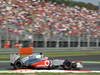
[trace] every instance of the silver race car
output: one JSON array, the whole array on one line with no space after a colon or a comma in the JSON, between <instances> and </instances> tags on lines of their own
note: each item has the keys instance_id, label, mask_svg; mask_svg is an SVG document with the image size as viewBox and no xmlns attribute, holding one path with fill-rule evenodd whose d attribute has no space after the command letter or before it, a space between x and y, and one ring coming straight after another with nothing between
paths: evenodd
<instances>
[{"instance_id":1,"label":"silver race car","mask_svg":"<svg viewBox=\"0 0 100 75\"><path fill-rule=\"evenodd\" d=\"M42 69L40 68L44 69L42 68L47 69L56 69L61 68L65 70L79 70L83 68L83 66L80 62L74 61L70 61L66 59L65 60L57 59L49 59L48 57L44 57L39 53L32 53L34 54L22 57L18 54L13 54L10 56L11 66L15 69L30 68L37 68Z\"/></svg>"}]
</instances>

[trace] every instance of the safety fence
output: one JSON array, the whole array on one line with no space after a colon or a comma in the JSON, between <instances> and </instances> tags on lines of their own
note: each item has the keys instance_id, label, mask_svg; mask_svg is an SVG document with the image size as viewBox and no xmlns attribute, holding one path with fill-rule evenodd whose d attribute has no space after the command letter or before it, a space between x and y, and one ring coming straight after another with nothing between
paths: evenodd
<instances>
[{"instance_id":1,"label":"safety fence","mask_svg":"<svg viewBox=\"0 0 100 75\"><path fill-rule=\"evenodd\" d=\"M20 35L16 35L3 33L0 35L0 48L12 48L26 47L30 46L30 45L36 48L45 48L43 47L48 48L65 48L76 47L80 48L78 47L100 47L100 37L92 37L89 35L70 36L61 36L63 35L59 36L61 35L49 36L50 37L43 35L35 35L37 34L32 35L31 39L29 35L29 34ZM17 47L16 46L17 43ZM19 45L21 46L18 46Z\"/></svg>"},{"instance_id":2,"label":"safety fence","mask_svg":"<svg viewBox=\"0 0 100 75\"><path fill-rule=\"evenodd\" d=\"M48 40L44 41L42 40L32 41L26 40L22 41L24 40L19 40L17 43L16 40L8 40L10 41L6 40L1 40L0 43L0 48L14 48L27 47L31 46L35 48L45 48L43 47L48 48L65 48L76 47L80 48L81 47L100 47L100 41L96 40L97 41L76 41L62 40L51 40L53 41Z\"/></svg>"}]
</instances>

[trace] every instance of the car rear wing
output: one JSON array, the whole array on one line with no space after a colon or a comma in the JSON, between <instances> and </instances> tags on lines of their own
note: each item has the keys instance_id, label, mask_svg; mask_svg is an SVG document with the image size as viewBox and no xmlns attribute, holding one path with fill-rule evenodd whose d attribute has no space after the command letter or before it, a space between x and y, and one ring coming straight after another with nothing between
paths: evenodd
<instances>
[{"instance_id":1,"label":"car rear wing","mask_svg":"<svg viewBox=\"0 0 100 75\"><path fill-rule=\"evenodd\" d=\"M19 54L21 56L28 55L32 55L33 53L33 48L20 48L19 51L18 55Z\"/></svg>"},{"instance_id":2,"label":"car rear wing","mask_svg":"<svg viewBox=\"0 0 100 75\"><path fill-rule=\"evenodd\" d=\"M33 48L20 48L18 53L14 54L10 54L10 59L11 63L13 63L19 58L23 56L32 55L33 53Z\"/></svg>"}]
</instances>

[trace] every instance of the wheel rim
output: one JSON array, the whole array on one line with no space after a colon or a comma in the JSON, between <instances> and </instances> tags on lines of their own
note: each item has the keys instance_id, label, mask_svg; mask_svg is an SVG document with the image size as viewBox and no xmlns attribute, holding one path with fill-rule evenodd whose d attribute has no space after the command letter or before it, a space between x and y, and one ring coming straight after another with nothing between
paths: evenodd
<instances>
[{"instance_id":1,"label":"wheel rim","mask_svg":"<svg viewBox=\"0 0 100 75\"><path fill-rule=\"evenodd\" d=\"M15 67L16 69L21 68L22 68L22 65L20 61L19 61L15 63Z\"/></svg>"}]
</instances>

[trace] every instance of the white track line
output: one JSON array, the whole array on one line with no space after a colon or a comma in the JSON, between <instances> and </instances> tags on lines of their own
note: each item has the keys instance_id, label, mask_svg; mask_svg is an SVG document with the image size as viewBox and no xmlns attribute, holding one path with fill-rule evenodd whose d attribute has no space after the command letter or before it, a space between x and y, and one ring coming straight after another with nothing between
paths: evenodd
<instances>
[{"instance_id":1,"label":"white track line","mask_svg":"<svg viewBox=\"0 0 100 75\"><path fill-rule=\"evenodd\" d=\"M76 70L28 70L22 69L24 70L12 70L4 71L0 71L0 73L30 73L43 72L56 73L100 73L100 71L91 71L85 70L87 71L83 70L82 71Z\"/></svg>"}]
</instances>

